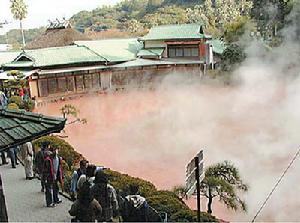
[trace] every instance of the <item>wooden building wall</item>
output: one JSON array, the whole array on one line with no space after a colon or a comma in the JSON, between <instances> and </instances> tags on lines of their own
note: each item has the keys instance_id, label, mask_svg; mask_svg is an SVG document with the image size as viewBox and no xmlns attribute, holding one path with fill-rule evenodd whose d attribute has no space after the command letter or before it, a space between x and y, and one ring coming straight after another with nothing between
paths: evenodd
<instances>
[{"instance_id":1,"label":"wooden building wall","mask_svg":"<svg viewBox=\"0 0 300 223\"><path fill-rule=\"evenodd\" d=\"M57 96L60 97L80 93L110 90L117 90L133 88L153 88L162 82L167 75L171 75L175 73L189 77L195 77L200 80L204 66L200 64L194 65L183 65L171 66L167 65L161 66L154 66L130 68L119 70L99 71L80 71L57 74L46 74L42 76L38 76L38 78L29 82L32 95L42 98L53 97Z\"/></svg>"}]
</instances>

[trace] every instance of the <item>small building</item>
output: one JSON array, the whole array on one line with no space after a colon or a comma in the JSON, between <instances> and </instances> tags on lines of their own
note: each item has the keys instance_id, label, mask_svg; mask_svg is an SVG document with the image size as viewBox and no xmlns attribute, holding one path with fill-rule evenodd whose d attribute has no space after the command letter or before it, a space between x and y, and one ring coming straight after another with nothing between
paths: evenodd
<instances>
[{"instance_id":1,"label":"small building","mask_svg":"<svg viewBox=\"0 0 300 223\"><path fill-rule=\"evenodd\" d=\"M168 58L172 58L190 60L200 60L207 64L212 63L213 59L212 57L213 55L211 51L210 46L207 42L207 40L211 39L211 36L204 34L202 25L198 24L184 24L180 25L166 25L154 27L150 29L149 33L140 39L143 44L143 49L139 52L137 56L141 58L161 59Z\"/></svg>"},{"instance_id":2,"label":"small building","mask_svg":"<svg viewBox=\"0 0 300 223\"><path fill-rule=\"evenodd\" d=\"M152 28L146 36L138 39L111 39L92 41L74 41L72 45L28 50L23 51L9 62L5 63L2 67L4 71L1 75L8 77L7 73L12 70L18 70L24 73L28 80L31 96L36 98L39 101L49 101L59 98L73 97L73 95L80 95L85 93L112 90L117 90L132 87L136 87L151 86L162 81L165 75L176 72L200 78L205 70L211 65L215 64L214 55L221 54L224 49L217 41L213 40L208 35L204 34L202 26L197 24L185 24L183 25L176 25L160 26Z\"/></svg>"}]
</instances>

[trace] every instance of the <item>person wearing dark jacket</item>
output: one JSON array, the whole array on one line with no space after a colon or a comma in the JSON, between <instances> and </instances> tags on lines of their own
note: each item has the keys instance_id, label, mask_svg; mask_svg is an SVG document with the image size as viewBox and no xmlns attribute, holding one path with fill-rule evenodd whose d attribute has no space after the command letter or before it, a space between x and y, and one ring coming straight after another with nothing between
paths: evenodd
<instances>
[{"instance_id":1,"label":"person wearing dark jacket","mask_svg":"<svg viewBox=\"0 0 300 223\"><path fill-rule=\"evenodd\" d=\"M101 216L102 210L101 206L100 205L97 200L92 197L90 189L90 183L86 181L79 190L78 197L78 199L73 203L69 212L70 215L75 217L75 220L81 222L94 222Z\"/></svg>"},{"instance_id":2,"label":"person wearing dark jacket","mask_svg":"<svg viewBox=\"0 0 300 223\"><path fill-rule=\"evenodd\" d=\"M130 195L126 196L125 199L125 210L122 216L124 222L146 222L148 221L148 217L149 207L147 202L145 198L138 194L139 189L138 185L130 185Z\"/></svg>"},{"instance_id":3,"label":"person wearing dark jacket","mask_svg":"<svg viewBox=\"0 0 300 223\"><path fill-rule=\"evenodd\" d=\"M93 197L98 201L102 208L102 215L98 217L98 222L109 222L113 221L113 217L116 217L118 213L119 207L115 189L109 184L108 183L108 177L102 170L96 172L94 183L96 184L92 186L91 191Z\"/></svg>"},{"instance_id":4,"label":"person wearing dark jacket","mask_svg":"<svg viewBox=\"0 0 300 223\"><path fill-rule=\"evenodd\" d=\"M44 192L45 188L45 180L43 176L43 172L45 157L46 152L48 148L47 149L48 145L49 144L46 143L42 144L41 149L42 150L38 151L35 157L35 167L36 171L38 174L41 180L41 188L42 186L41 192Z\"/></svg>"},{"instance_id":5,"label":"person wearing dark jacket","mask_svg":"<svg viewBox=\"0 0 300 223\"><path fill-rule=\"evenodd\" d=\"M63 181L64 177L62 167L62 158L58 156L58 152L57 149L51 148L50 147L50 151L46 152L46 156L45 158L43 172L43 176L45 181L46 191L45 190L46 201L47 207L53 207L62 202L59 198L58 196L59 190L58 183L60 183L62 188L63 188Z\"/></svg>"}]
</instances>

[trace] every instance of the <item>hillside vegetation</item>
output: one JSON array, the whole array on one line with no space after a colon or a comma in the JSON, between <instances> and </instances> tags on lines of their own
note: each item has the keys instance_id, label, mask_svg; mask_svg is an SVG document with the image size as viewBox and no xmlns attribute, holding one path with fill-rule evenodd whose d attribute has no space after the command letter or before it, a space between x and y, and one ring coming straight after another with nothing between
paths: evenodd
<instances>
[{"instance_id":1,"label":"hillside vegetation","mask_svg":"<svg viewBox=\"0 0 300 223\"><path fill-rule=\"evenodd\" d=\"M103 6L90 11L82 11L72 16L70 20L73 27L82 32L84 32L93 39L140 36L146 33L149 28L157 25L191 23L202 23L205 27L207 33L211 34L215 37L224 37L228 31L230 35L230 40L238 38L231 36L236 33L238 36L244 33L245 24L250 24L246 27L253 32L259 31L264 38L270 40L278 41L278 37L273 39L276 34L275 32L282 28L286 23L286 15L289 14L295 0L217 0L219 1L211 0L124 0L114 6ZM20 30L11 30L5 35L0 36L0 43L9 43L17 46L22 41ZM26 42L29 42L44 32L45 28L33 29L25 31Z\"/></svg>"}]
</instances>

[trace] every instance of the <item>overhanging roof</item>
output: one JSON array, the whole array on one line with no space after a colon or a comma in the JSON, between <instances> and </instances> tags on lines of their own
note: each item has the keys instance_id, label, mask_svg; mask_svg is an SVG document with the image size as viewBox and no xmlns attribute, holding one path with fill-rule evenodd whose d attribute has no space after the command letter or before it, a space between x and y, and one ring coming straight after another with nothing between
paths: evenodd
<instances>
[{"instance_id":1,"label":"overhanging roof","mask_svg":"<svg viewBox=\"0 0 300 223\"><path fill-rule=\"evenodd\" d=\"M27 50L20 53L18 57L13 61L2 66L6 69L11 68L27 68L34 67L32 68L48 67L57 66L78 64L89 63L96 63L107 62L104 58L98 55L98 54L83 46L79 46L73 45L74 46L55 47L45 48L33 50ZM26 59L24 62L24 58Z\"/></svg>"},{"instance_id":2,"label":"overhanging roof","mask_svg":"<svg viewBox=\"0 0 300 223\"><path fill-rule=\"evenodd\" d=\"M58 133L63 129L65 125L66 119L50 117L35 113L13 110L4 109L3 107L0 107L0 151L6 150L11 147L20 145L46 135L53 133Z\"/></svg>"}]
</instances>

